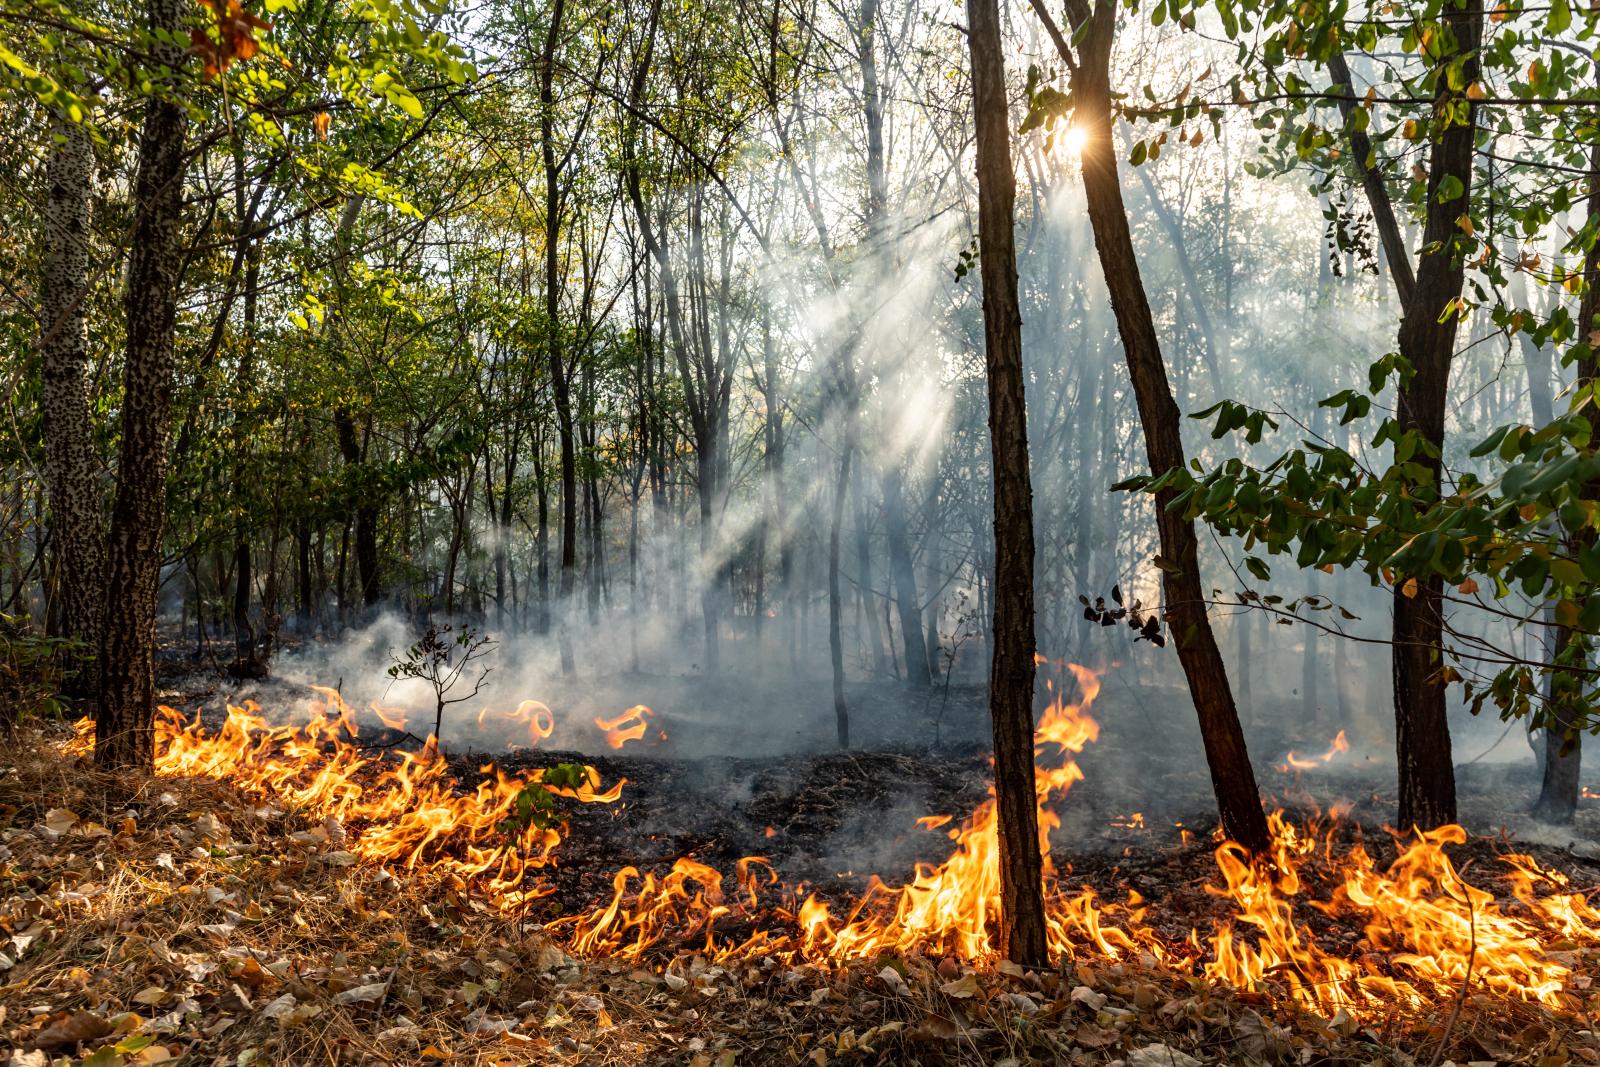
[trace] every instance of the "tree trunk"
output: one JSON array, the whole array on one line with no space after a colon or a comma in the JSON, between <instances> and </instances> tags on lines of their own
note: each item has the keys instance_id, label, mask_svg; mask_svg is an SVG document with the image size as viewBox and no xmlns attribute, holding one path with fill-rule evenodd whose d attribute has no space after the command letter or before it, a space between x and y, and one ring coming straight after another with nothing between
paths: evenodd
<instances>
[{"instance_id":1,"label":"tree trunk","mask_svg":"<svg viewBox=\"0 0 1600 1067\"><path fill-rule=\"evenodd\" d=\"M370 610L382 600L377 537L379 507L371 498L372 489L359 483L355 489L357 501L354 513L354 546L362 604ZM334 410L334 422L342 457L347 469L359 468L365 461L365 431L358 437L354 417L348 409L341 407ZM341 576L346 572L341 565ZM344 594L341 582L341 599Z\"/></svg>"},{"instance_id":2,"label":"tree trunk","mask_svg":"<svg viewBox=\"0 0 1600 1067\"><path fill-rule=\"evenodd\" d=\"M886 531L906 668L906 682L913 687L924 688L931 684L933 673L921 625L920 608L914 565L909 543L901 471L892 464L883 479Z\"/></svg>"},{"instance_id":3,"label":"tree trunk","mask_svg":"<svg viewBox=\"0 0 1600 1067\"><path fill-rule=\"evenodd\" d=\"M1014 234L1014 181L998 0L976 0L969 6L969 41L974 92L979 202L979 235L994 492L995 598L990 684L1002 900L1000 924L1006 956L1024 966L1043 966L1047 961L1046 925L1042 891L1042 865L1033 764L1033 696L1035 673L1032 507Z\"/></svg>"},{"instance_id":4,"label":"tree trunk","mask_svg":"<svg viewBox=\"0 0 1600 1067\"><path fill-rule=\"evenodd\" d=\"M575 584L577 556L577 482L575 437L570 391L559 326L562 275L559 254L562 201L557 147L554 138L555 114L554 80L555 62L564 11L564 0L554 0L540 59L540 127L545 186L545 325L548 364L556 410L560 448L561 502L561 547L558 633L562 672L570 676L575 670L574 650L566 616Z\"/></svg>"},{"instance_id":5,"label":"tree trunk","mask_svg":"<svg viewBox=\"0 0 1600 1067\"><path fill-rule=\"evenodd\" d=\"M1556 629L1552 660L1557 669L1551 676L1540 793L1533 810L1535 817L1554 824L1570 824L1574 820L1580 794L1581 740L1588 713L1584 704L1585 670L1589 665L1589 640L1565 625ZM1581 403L1591 429L1590 449L1595 448L1600 428L1600 411L1596 410L1594 391L1600 378L1600 359L1596 358L1592 337L1600 311L1600 239L1584 252L1584 287L1577 319L1576 342L1573 349L1577 371L1577 393L1574 403ZM1591 225L1600 215L1600 143L1590 148L1587 211ZM1585 527L1570 538L1572 555L1593 550L1596 539L1592 528ZM1549 424L1549 363L1544 364L1545 424ZM1589 483L1583 496L1589 500L1600 496L1600 483ZM1535 370L1530 360L1530 380Z\"/></svg>"},{"instance_id":6,"label":"tree trunk","mask_svg":"<svg viewBox=\"0 0 1600 1067\"><path fill-rule=\"evenodd\" d=\"M134 213L126 288L127 333L118 474L108 542L105 614L101 641L100 694L96 734L96 760L104 767L154 769L155 633L161 561L161 540L166 514L166 476L177 296L183 256L181 231L187 114L181 102L153 95L145 106L133 198ZM154 63L178 71L187 57L180 43L187 9L182 0L147 0Z\"/></svg>"},{"instance_id":7,"label":"tree trunk","mask_svg":"<svg viewBox=\"0 0 1600 1067\"><path fill-rule=\"evenodd\" d=\"M99 651L102 618L105 544L100 480L95 452L87 370L87 335L85 305L89 287L91 201L94 158L90 136L79 124L59 119L52 128L63 140L52 148L46 171L40 351L47 483L55 557L54 633L82 643L83 658L65 680L66 695L93 700L98 688L95 656Z\"/></svg>"},{"instance_id":8,"label":"tree trunk","mask_svg":"<svg viewBox=\"0 0 1600 1067\"><path fill-rule=\"evenodd\" d=\"M849 748L849 727L848 706L844 689L844 664L842 638L842 597L840 563L843 517L850 476L851 451L848 441L840 458L835 486L829 538L828 575L829 643L837 742L840 749Z\"/></svg>"},{"instance_id":9,"label":"tree trunk","mask_svg":"<svg viewBox=\"0 0 1600 1067\"><path fill-rule=\"evenodd\" d=\"M1459 317L1451 304L1461 296L1465 265L1454 241L1460 234L1456 221L1470 204L1477 106L1442 75L1437 78L1435 115L1460 101L1466 105L1467 120L1445 129L1431 144L1426 221L1412 299L1404 300L1397 347L1413 371L1397 388L1397 417L1403 431L1416 432L1426 444L1411 459L1423 470L1419 488L1425 496L1440 493L1447 393ZM1430 829L1456 820L1456 797L1443 668L1443 579L1429 577L1407 594L1408 582L1394 594L1393 658L1399 790L1399 822L1402 828ZM1466 4L1447 8L1444 18L1465 58L1462 73L1464 87L1476 81L1483 14L1480 0L1466 0ZM1450 177L1461 183L1462 196L1440 204L1438 190Z\"/></svg>"},{"instance_id":10,"label":"tree trunk","mask_svg":"<svg viewBox=\"0 0 1600 1067\"><path fill-rule=\"evenodd\" d=\"M1080 155L1088 212L1133 385L1151 471L1158 474L1185 466L1180 413L1172 394L1151 311L1140 274L1122 197L1111 127L1109 68L1118 4L1101 0L1091 16L1082 0L1068 7L1081 42L1072 88L1077 105L1076 120L1088 134ZM1158 493L1155 500L1167 618L1196 709L1224 833L1248 849L1261 852L1270 843L1267 825L1225 667L1208 615L1193 523L1171 507L1175 489Z\"/></svg>"},{"instance_id":11,"label":"tree trunk","mask_svg":"<svg viewBox=\"0 0 1600 1067\"><path fill-rule=\"evenodd\" d=\"M309 525L305 520L300 520L294 527L297 557L296 582L296 614L300 632L308 632L311 628L313 595L312 587L311 546L311 533Z\"/></svg>"}]
</instances>

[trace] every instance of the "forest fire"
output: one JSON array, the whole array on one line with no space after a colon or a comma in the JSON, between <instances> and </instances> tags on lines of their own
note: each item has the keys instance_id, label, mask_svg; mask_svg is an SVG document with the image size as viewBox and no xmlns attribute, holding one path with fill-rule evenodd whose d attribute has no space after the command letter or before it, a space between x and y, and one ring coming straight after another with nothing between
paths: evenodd
<instances>
[{"instance_id":1,"label":"forest fire","mask_svg":"<svg viewBox=\"0 0 1600 1067\"><path fill-rule=\"evenodd\" d=\"M1469 983L1510 998L1568 1008L1578 953L1600 949L1600 911L1562 875L1521 854L1503 856L1508 900L1466 881L1445 850L1467 839L1457 825L1395 841L1397 858L1384 868L1335 816L1298 826L1280 813L1272 817L1273 853L1262 863L1227 841L1214 851L1221 879L1207 891L1231 904L1232 916L1178 938L1148 920L1153 904L1132 891L1119 903L1070 885L1050 858L1050 835L1062 825L1053 805L1084 775L1075 759L1099 733L1089 711L1100 685L1092 671L1071 666L1079 700L1056 691L1036 730L1037 800L1045 868L1049 947L1059 959L1138 960L1250 991L1275 992L1319 1013L1360 1016L1396 1002L1415 1007L1456 997ZM604 805L621 798L625 780L603 789L596 769L559 767L517 778L487 764L476 787L459 782L430 741L420 752L377 753L362 746L355 714L335 690L319 689L305 725L273 726L251 705L232 707L216 731L164 708L157 720L159 773L221 779L322 818L323 847L352 861L460 879L506 915L521 915L553 891L547 876L562 838L558 817L536 794ZM960 823L945 815L917 819L922 829L946 833L953 845L943 864L918 864L909 882L895 886L876 876L848 907L840 910L804 886L787 885L766 858L750 856L738 861L732 876L684 855L664 873L624 865L612 875L609 901L546 923L580 954L643 961L689 950L724 959L762 956L824 964L900 953L989 965L999 957L993 926L1000 900L996 807L991 795ZM649 711L637 706L615 719L595 721L621 744L644 735ZM1357 929L1362 939L1355 950L1326 948L1312 927L1321 921ZM528 701L507 716L548 737L555 718L543 704ZM85 749L93 726L85 719L75 746Z\"/></svg>"}]
</instances>

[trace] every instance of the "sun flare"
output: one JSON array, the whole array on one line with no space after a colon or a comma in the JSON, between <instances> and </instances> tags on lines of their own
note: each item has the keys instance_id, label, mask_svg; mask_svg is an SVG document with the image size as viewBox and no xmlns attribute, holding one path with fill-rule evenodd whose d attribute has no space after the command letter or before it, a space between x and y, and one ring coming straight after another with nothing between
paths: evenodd
<instances>
[{"instance_id":1,"label":"sun flare","mask_svg":"<svg viewBox=\"0 0 1600 1067\"><path fill-rule=\"evenodd\" d=\"M1082 126L1075 123L1068 126L1057 138L1058 149L1064 156L1074 159L1080 158L1088 142L1088 131Z\"/></svg>"}]
</instances>

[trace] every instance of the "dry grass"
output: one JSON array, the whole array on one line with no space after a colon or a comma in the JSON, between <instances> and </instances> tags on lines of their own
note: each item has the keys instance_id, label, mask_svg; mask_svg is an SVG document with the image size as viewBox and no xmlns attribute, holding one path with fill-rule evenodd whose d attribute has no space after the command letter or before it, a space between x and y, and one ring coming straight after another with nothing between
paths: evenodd
<instances>
[{"instance_id":1,"label":"dry grass","mask_svg":"<svg viewBox=\"0 0 1600 1067\"><path fill-rule=\"evenodd\" d=\"M394 874L358 863L341 846L348 831L309 812L286 811L217 781L119 778L98 773L60 737L23 733L0 771L0 1033L13 1046L12 1064L427 1064L749 1065L854 1063L1099 1064L1275 1063L1427 1063L1448 1036L1450 1057L1539 1064L1600 1063L1600 1047L1583 1022L1528 1005L1468 994L1448 1035L1442 1019L1398 1012L1390 1018L1328 1023L1259 994L1242 995L1141 962L1070 961L1053 974L1024 974L1012 967L975 974L949 960L898 957L830 968L766 959L721 964L689 953L644 968L613 960L574 960L543 932L500 917L461 882Z\"/></svg>"}]
</instances>

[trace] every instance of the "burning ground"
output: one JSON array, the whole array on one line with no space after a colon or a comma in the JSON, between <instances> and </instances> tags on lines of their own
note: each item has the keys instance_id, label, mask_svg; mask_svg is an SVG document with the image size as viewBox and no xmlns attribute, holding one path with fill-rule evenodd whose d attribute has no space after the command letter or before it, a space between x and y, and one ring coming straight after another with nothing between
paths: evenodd
<instances>
[{"instance_id":1,"label":"burning ground","mask_svg":"<svg viewBox=\"0 0 1600 1067\"><path fill-rule=\"evenodd\" d=\"M85 737L22 737L0 784L4 826L0 1020L21 1064L82 1055L87 1063L256 1062L706 1063L957 1062L1184 1064L1192 1062L1600 1062L1590 977L1600 953L1600 914L1589 899L1600 871L1569 851L1447 830L1424 839L1391 837L1372 825L1384 799L1368 795L1333 819L1300 808L1278 821L1274 864L1260 868L1189 829L1210 824L1183 771L1141 781L1148 805L1130 812L1113 752L1097 761L1096 679L1079 672L1040 722L1041 811L1052 826L1050 891L1055 972L1029 975L993 959L993 826L980 753L960 750L676 759L672 717L636 710L589 717L598 756L542 749L560 715L528 704L482 717L485 743L523 731L520 751L441 757L406 737L393 713L347 707L332 690L318 693L310 725L276 726L249 710L162 718L159 777L144 784L100 778L84 763ZM1287 757L1277 785L1347 793L1362 777L1336 742Z\"/></svg>"}]
</instances>

